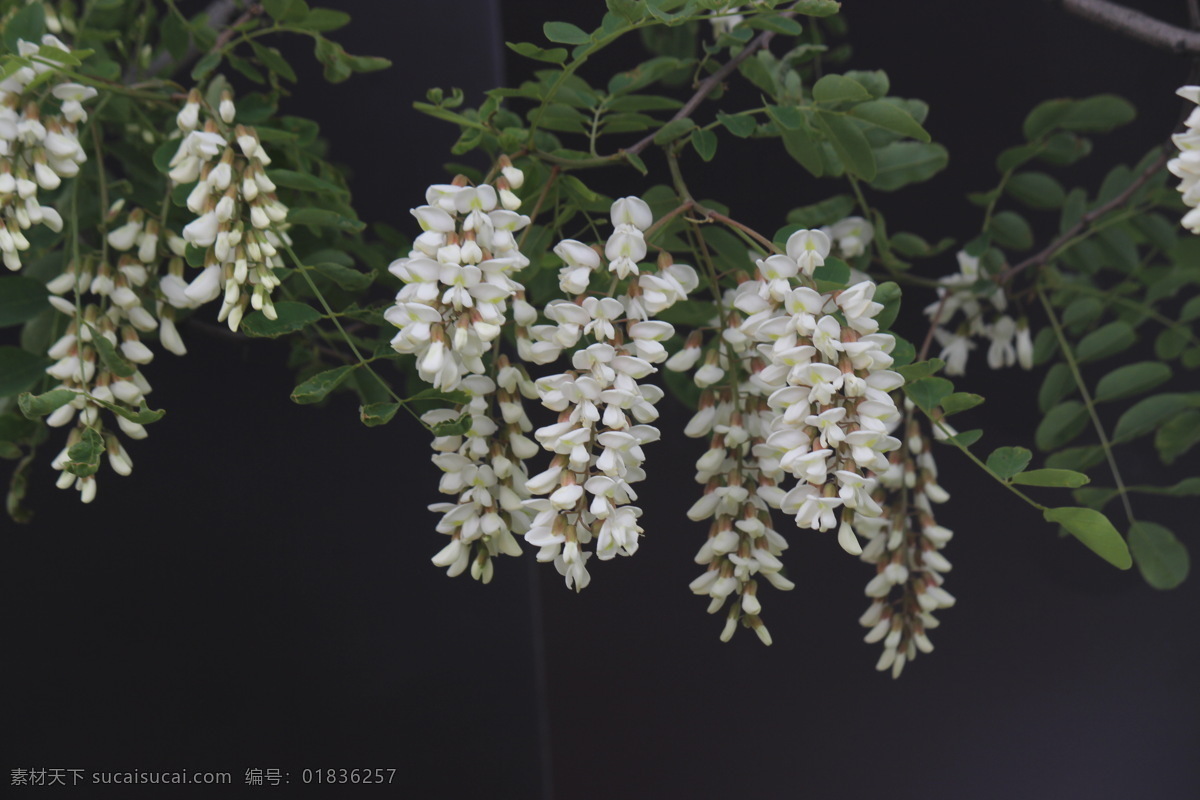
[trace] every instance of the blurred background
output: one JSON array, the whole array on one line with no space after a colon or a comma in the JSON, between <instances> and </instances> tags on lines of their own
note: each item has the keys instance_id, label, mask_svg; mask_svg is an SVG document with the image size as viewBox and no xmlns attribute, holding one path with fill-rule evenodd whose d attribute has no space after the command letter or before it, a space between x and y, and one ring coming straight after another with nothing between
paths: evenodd
<instances>
[{"instance_id":1,"label":"blurred background","mask_svg":"<svg viewBox=\"0 0 1200 800\"><path fill-rule=\"evenodd\" d=\"M92 507L57 489L44 462L31 484L32 525L3 521L7 768L232 771L234 788L136 788L110 796L392 796L534 798L686 797L707 800L749 791L766 798L1179 798L1200 796L1200 637L1195 636L1200 578L1166 594L1110 567L947 450L937 451L950 501L938 520L954 530L947 587L959 600L932 635L936 650L910 664L898 681L873 669L879 646L864 644L858 621L871 568L842 553L831 536L795 531L785 560L797 589L764 599L770 649L744 629L727 645L717 640L723 622L687 589L707 527L683 516L698 492L691 467L705 446L679 434L690 412L668 398L662 407L663 441L648 448L643 545L635 557L595 565L591 587L576 596L549 565L501 558L492 585L448 578L428 560L443 544L426 504L440 501L426 434L402 415L386 428L366 429L345 395L321 409L293 405L284 346L183 330L191 354L154 360L155 405L169 412L132 451L136 469L129 479L105 475ZM982 218L963 194L995 185L994 155L1021 140L1020 120L1041 99L1116 92L1139 107L1138 121L1096 141L1093 155L1063 179L1093 189L1114 163L1133 163L1172 132L1182 107L1172 92L1188 78L1190 63L1066 15L1049 3L848 2L850 68L887 70L895 94L925 99L932 109L926 128L950 150L950 167L929 183L878 198L893 229L967 240ZM501 42L535 41L548 18L596 27L604 3L537 0L379 3L326 2L355 16L337 37L350 52L390 57L394 68L328 87L302 42L282 43L301 78L287 111L318 120L336 161L346 165L361 217L410 231L426 185L442 181L456 129L410 109L430 85L462 87L475 105L490 86L520 83L532 70ZM786 211L837 190L813 181L779 149L722 140L716 162L684 161L694 192L726 202L735 217L769 233L783 224ZM988 434L981 446L1031 445L1039 374L989 373L978 358L960 387L988 397ZM396 768L393 787L300 786L301 769ZM1196 500L1167 498L1152 512L1196 551ZM594 179L612 196L641 193L651 184L630 169ZM646 58L632 42L597 60L596 70L627 68ZM254 768L290 772L289 786L243 788L243 773ZM1136 5L1175 24L1187 25L1186 3L1180 0ZM924 299L914 290L904 312L919 340ZM952 252L930 266L931 278L956 269ZM103 795L103 788L79 786L70 793ZM1149 457L1131 470L1162 469Z\"/></svg>"}]
</instances>

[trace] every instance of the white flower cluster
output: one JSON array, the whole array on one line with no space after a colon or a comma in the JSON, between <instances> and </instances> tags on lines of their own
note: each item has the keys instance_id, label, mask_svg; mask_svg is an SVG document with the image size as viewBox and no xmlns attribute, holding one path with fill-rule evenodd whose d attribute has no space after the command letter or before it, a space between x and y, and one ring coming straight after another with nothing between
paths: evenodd
<instances>
[{"instance_id":1,"label":"white flower cluster","mask_svg":"<svg viewBox=\"0 0 1200 800\"><path fill-rule=\"evenodd\" d=\"M537 325L528 330L533 339L518 337L523 357L543 364L555 359L563 350L577 347L571 358L572 370L536 380L536 391L544 406L559 413L558 421L537 430L534 437L554 456L548 469L530 478L527 488L532 495L548 495L525 502L536 514L524 539L539 548L538 561L553 562L569 588L582 589L591 581L585 563L593 554L603 561L637 552L641 509L630 504L638 497L631 485L645 478L643 445L658 440L656 404L664 394L659 387L638 382L658 370L653 366L668 359L663 342L675 332L669 323L648 318L686 296L699 282L693 268L661 259L657 273L642 274L638 263L648 252L643 232L654 222L649 206L637 196L615 201L610 210L614 231L605 244L606 270L598 251L572 239L560 242L555 251L566 265L560 273L560 288L575 299L550 301L544 313L557 324ZM622 296L584 296L593 274L608 272L614 281L636 275ZM594 540L594 551L583 549Z\"/></svg>"},{"instance_id":2,"label":"white flower cluster","mask_svg":"<svg viewBox=\"0 0 1200 800\"><path fill-rule=\"evenodd\" d=\"M1033 354L1032 338L1026 319L1015 320L1007 313L1007 298L1002 287L994 285L981 292L978 286L982 277L979 259L960 250L957 255L959 271L939 279L938 300L926 307L923 313L938 323L933 334L942 348L938 356L946 363L944 370L947 375L964 375L970 351L977 347L972 337L989 339L987 359L992 370L1018 365L1027 370L1032 368ZM959 312L963 319L952 329L950 323ZM988 320L985 303L990 304L994 312Z\"/></svg>"},{"instance_id":3,"label":"white flower cluster","mask_svg":"<svg viewBox=\"0 0 1200 800\"><path fill-rule=\"evenodd\" d=\"M758 261L756 280L745 281L725 296L722 334L694 379L706 392L684 433L694 437L713 435L709 450L697 463L697 480L705 485L705 493L688 513L694 521L714 517L709 537L695 560L709 568L690 585L694 592L711 596L710 614L734 597L721 638L729 639L739 619L768 644L771 639L759 617L761 606L753 576L759 574L782 590L793 586L781 573L779 557L787 542L770 527L769 507L793 516L797 527L823 531L839 527L838 542L851 554L862 552L854 531L860 521L878 516L881 509L871 496L876 484L870 473L888 468L887 453L901 446L889 433L899 422L899 414L889 393L904 384L901 375L889 370L894 337L879 332L875 318L884 306L873 301L875 285L867 280L840 291L819 292L812 275L830 253L830 238L821 231L800 230L789 237L785 252ZM702 350L694 338L667 365L684 371L697 364ZM728 385L716 392L709 388L728 379ZM790 477L797 481L790 490L781 485Z\"/></svg>"},{"instance_id":4,"label":"white flower cluster","mask_svg":"<svg viewBox=\"0 0 1200 800\"><path fill-rule=\"evenodd\" d=\"M949 495L937 482L937 473L928 438L923 433L909 402L904 451L893 453L889 469L879 475L878 498L885 508L881 516L860 522L859 531L870 537L861 559L875 565L877 571L864 590L873 602L860 618L860 624L870 629L865 638L868 643L882 642L884 648L876 666L879 671L891 669L893 678L898 677L907 662L913 660L919 652L929 653L934 648L926 632L939 624L933 612L955 605L955 598L943 588L944 576L952 567L941 551L953 535L950 530L936 523L932 506L949 500Z\"/></svg>"},{"instance_id":5,"label":"white flower cluster","mask_svg":"<svg viewBox=\"0 0 1200 800\"><path fill-rule=\"evenodd\" d=\"M390 264L389 271L405 283L384 317L400 330L390 343L397 352L415 355L419 377L441 391L456 390L466 375L485 374L484 356L490 351L507 318L509 302L524 289L512 276L530 263L520 252L516 233L529 225L529 218L509 208L498 207L498 190L489 183L471 187L461 175L452 184L429 186L425 205L411 210L424 232L415 239L412 252ZM519 170L506 166L505 185L519 186L522 181ZM507 205L519 204L514 195L504 199Z\"/></svg>"},{"instance_id":6,"label":"white flower cluster","mask_svg":"<svg viewBox=\"0 0 1200 800\"><path fill-rule=\"evenodd\" d=\"M537 453L538 446L524 435L533 427L522 406L522 395L535 399L537 393L523 369L511 366L503 355L497 358L496 379L478 374L467 375L458 386L471 397L465 410L471 422L466 433L435 437L433 462L444 472L438 490L458 498L454 503L431 504L428 509L443 514L436 531L451 536L451 541L431 559L435 565L447 568L447 574L454 577L470 568L470 576L487 584L493 576L492 556L522 554L515 537L529 530L529 517L522 504L529 496L526 486L528 474L524 461ZM455 421L460 411L440 410L427 413L422 419L431 426ZM494 417L494 404L499 406L499 422Z\"/></svg>"},{"instance_id":7,"label":"white flower cluster","mask_svg":"<svg viewBox=\"0 0 1200 800\"><path fill-rule=\"evenodd\" d=\"M1181 225L1193 233L1200 234L1200 108L1192 110L1186 121L1187 132L1174 134L1171 141L1180 152L1177 157L1169 161L1167 165L1170 172L1180 179L1181 183L1177 188L1182 195L1183 202L1191 208L1182 218ZM1176 93L1193 103L1200 104L1200 86L1188 85L1179 88Z\"/></svg>"},{"instance_id":8,"label":"white flower cluster","mask_svg":"<svg viewBox=\"0 0 1200 800\"><path fill-rule=\"evenodd\" d=\"M488 365L484 361L507 320L510 301L520 297L523 287L512 276L529 263L520 251L516 233L529 224L529 218L515 212L521 203L512 192L523 184L523 174L505 160L497 184L472 186L461 175L450 184L429 186L425 204L411 211L423 229L408 256L394 261L388 269L405 283L384 318L400 329L390 343L397 352L415 355L418 375L441 391L461 391L470 398L463 408L431 411L422 418L433 429L465 417L469 423L465 432L434 437L434 463L444 472L438 489L457 498L456 502L432 504L429 509L443 515L436 529L452 538L431 560L454 577L469 569L472 577L487 584L493 576L492 556L521 554L515 536L527 532L530 522L523 503L528 499L526 460L538 453L538 446L524 434L533 429L522 405L522 397L537 398L537 393L523 368L513 366L500 354Z\"/></svg>"},{"instance_id":9,"label":"white flower cluster","mask_svg":"<svg viewBox=\"0 0 1200 800\"><path fill-rule=\"evenodd\" d=\"M76 391L76 398L47 416L47 424L55 428L77 421L64 448L51 464L61 472L58 482L60 488L76 487L85 503L96 496L95 475L78 476L66 470L69 449L83 438L87 428L103 436L111 469L121 475L129 475L133 460L113 433L105 433L99 400L130 412L143 405L152 387L140 369L152 361L155 353L141 341L138 334L157 330L164 346L179 354L186 352L169 316L159 320L145 307L157 282L157 243L138 249L137 256L122 256L115 269L105 262L95 267L77 267L74 262L48 285L51 305L70 319L65 332L49 349L48 354L57 361L45 371L60 382L56 388ZM121 250L134 246L130 226L142 226L143 211L136 210L130 214L130 222L109 232L107 239ZM130 374L117 374L99 354L97 336L107 341L116 354L134 368ZM146 427L114 412L119 430L133 440L147 437ZM110 219L120 212L120 203L109 212ZM63 296L72 292L73 300Z\"/></svg>"},{"instance_id":10,"label":"white flower cluster","mask_svg":"<svg viewBox=\"0 0 1200 800\"><path fill-rule=\"evenodd\" d=\"M182 135L178 149L169 163L169 177L175 185L195 184L187 199L187 208L198 216L184 227L182 233L185 243L205 250L202 272L182 292L172 291L166 299L178 308L192 308L224 296L218 319L236 331L248 308L261 311L269 320L277 317L270 294L281 283L271 270L284 265L280 251L292 243L286 232L288 209L275 195L276 187L264 170L271 161L253 129L239 124L233 128L237 109L227 91L218 104L217 119L211 116L202 124L203 100L198 90L192 90L176 120Z\"/></svg>"},{"instance_id":11,"label":"white flower cluster","mask_svg":"<svg viewBox=\"0 0 1200 800\"><path fill-rule=\"evenodd\" d=\"M30 246L23 232L35 224L42 224L56 232L62 231L63 219L54 207L39 202L38 190L54 191L64 179L77 175L86 155L78 140L77 124L88 119L82 103L96 95L96 89L52 78L49 85L40 82L36 94L27 89L38 76L56 70L52 60L37 55L41 46L70 53L70 48L55 36L46 34L41 45L18 39L18 55L33 59L33 65L20 68L0 83L0 256L9 270L19 270L22 265L20 254ZM59 101L59 113L45 113L40 104L47 93Z\"/></svg>"}]
</instances>

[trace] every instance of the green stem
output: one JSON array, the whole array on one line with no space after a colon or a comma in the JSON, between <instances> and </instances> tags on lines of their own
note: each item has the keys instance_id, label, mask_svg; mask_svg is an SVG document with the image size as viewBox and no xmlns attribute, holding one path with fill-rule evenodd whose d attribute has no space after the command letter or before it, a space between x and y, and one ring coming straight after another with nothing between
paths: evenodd
<instances>
[{"instance_id":1,"label":"green stem","mask_svg":"<svg viewBox=\"0 0 1200 800\"><path fill-rule=\"evenodd\" d=\"M337 316L308 273L307 267L290 246L285 243L284 247L299 272L333 324L336 328L360 365L368 371L400 406L404 408L426 428L430 429L410 407L405 399L398 396L391 387L370 365L370 361L364 357L352 338L345 330Z\"/></svg>"},{"instance_id":2,"label":"green stem","mask_svg":"<svg viewBox=\"0 0 1200 800\"><path fill-rule=\"evenodd\" d=\"M974 463L995 480L1022 500L1040 511L1045 511L1046 507L1035 501L1010 482L1001 477L992 470L967 447L957 440L941 420L936 420L927 412L922 409L933 425L949 437L943 441L949 443L956 447Z\"/></svg>"},{"instance_id":3,"label":"green stem","mask_svg":"<svg viewBox=\"0 0 1200 800\"><path fill-rule=\"evenodd\" d=\"M1111 444L1097 413L1094 402L1089 392L1053 307L1040 285L1037 289L1038 296L1051 324L1062 352L1084 401L1087 410L1098 436L1117 489L1122 501L1128 521L1132 524L1135 520L1128 494L1113 453Z\"/></svg>"}]
</instances>

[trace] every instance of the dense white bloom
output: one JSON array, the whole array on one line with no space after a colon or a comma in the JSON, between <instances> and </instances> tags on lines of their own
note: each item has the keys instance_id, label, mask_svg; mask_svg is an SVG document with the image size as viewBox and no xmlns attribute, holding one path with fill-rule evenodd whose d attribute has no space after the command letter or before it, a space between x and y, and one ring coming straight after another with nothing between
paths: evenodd
<instances>
[{"instance_id":1,"label":"dense white bloom","mask_svg":"<svg viewBox=\"0 0 1200 800\"><path fill-rule=\"evenodd\" d=\"M1181 224L1193 233L1200 233L1200 107L1193 110L1186 120L1187 131L1172 135L1172 141L1179 152L1176 158L1170 160L1167 165L1170 172L1180 179L1178 190L1182 195L1183 202L1191 208L1184 216ZM1183 86L1176 91L1178 95L1194 103L1200 103L1200 86Z\"/></svg>"}]
</instances>

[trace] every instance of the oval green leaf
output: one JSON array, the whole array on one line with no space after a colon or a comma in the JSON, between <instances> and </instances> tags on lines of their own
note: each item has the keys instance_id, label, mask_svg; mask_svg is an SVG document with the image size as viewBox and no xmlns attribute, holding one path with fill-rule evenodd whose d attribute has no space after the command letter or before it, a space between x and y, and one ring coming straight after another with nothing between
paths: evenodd
<instances>
[{"instance_id":1,"label":"oval green leaf","mask_svg":"<svg viewBox=\"0 0 1200 800\"><path fill-rule=\"evenodd\" d=\"M1086 546L1102 558L1122 570L1130 569L1133 562L1125 541L1104 514L1093 509L1076 507L1060 507L1044 509L1044 517L1047 521L1059 524Z\"/></svg>"}]
</instances>

